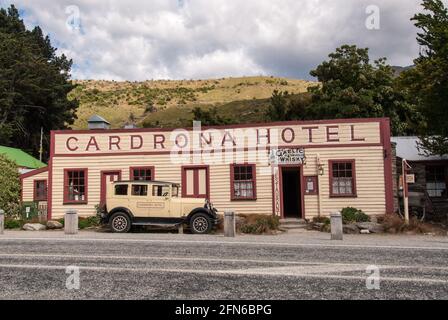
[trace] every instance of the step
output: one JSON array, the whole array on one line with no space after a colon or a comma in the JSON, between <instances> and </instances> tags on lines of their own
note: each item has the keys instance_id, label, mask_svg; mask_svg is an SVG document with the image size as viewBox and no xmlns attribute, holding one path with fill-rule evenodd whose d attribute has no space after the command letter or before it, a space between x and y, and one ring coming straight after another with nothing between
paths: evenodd
<instances>
[{"instance_id":1,"label":"step","mask_svg":"<svg viewBox=\"0 0 448 320\"><path fill-rule=\"evenodd\" d=\"M280 219L280 224L283 225L306 225L307 223L304 219L300 219L289 218L285 219Z\"/></svg>"},{"instance_id":2,"label":"step","mask_svg":"<svg viewBox=\"0 0 448 320\"><path fill-rule=\"evenodd\" d=\"M300 229L306 229L307 227L307 225L305 224L282 224L281 223L280 228L285 230Z\"/></svg>"}]
</instances>

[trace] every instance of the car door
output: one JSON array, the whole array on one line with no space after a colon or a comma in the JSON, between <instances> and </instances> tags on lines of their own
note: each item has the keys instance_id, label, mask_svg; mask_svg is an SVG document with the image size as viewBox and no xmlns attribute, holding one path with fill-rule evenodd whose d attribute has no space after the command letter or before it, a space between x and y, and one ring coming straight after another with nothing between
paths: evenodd
<instances>
[{"instance_id":1,"label":"car door","mask_svg":"<svg viewBox=\"0 0 448 320\"><path fill-rule=\"evenodd\" d=\"M151 204L149 210L149 216L156 218L169 218L170 214L171 186L169 185L159 185L155 184L150 187L152 188L151 193Z\"/></svg>"},{"instance_id":2,"label":"car door","mask_svg":"<svg viewBox=\"0 0 448 320\"><path fill-rule=\"evenodd\" d=\"M149 190L150 185L146 184L132 183L130 187L129 206L135 218L145 218L150 216L149 210L151 205L151 199L150 195Z\"/></svg>"}]
</instances>

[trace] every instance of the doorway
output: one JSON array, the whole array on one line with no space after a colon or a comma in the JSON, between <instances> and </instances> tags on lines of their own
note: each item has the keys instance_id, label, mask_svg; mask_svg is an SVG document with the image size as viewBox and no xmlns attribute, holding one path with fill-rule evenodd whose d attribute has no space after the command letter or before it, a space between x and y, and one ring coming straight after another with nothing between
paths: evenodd
<instances>
[{"instance_id":1,"label":"doorway","mask_svg":"<svg viewBox=\"0 0 448 320\"><path fill-rule=\"evenodd\" d=\"M100 206L104 206L106 202L106 195L107 185L110 183L121 180L121 171L102 171L101 174L101 180L100 201Z\"/></svg>"},{"instance_id":2,"label":"doorway","mask_svg":"<svg viewBox=\"0 0 448 320\"><path fill-rule=\"evenodd\" d=\"M281 180L282 202L282 206L283 218L294 218L299 219L303 218L303 210L302 203L303 195L302 190L301 167L281 167Z\"/></svg>"}]
</instances>

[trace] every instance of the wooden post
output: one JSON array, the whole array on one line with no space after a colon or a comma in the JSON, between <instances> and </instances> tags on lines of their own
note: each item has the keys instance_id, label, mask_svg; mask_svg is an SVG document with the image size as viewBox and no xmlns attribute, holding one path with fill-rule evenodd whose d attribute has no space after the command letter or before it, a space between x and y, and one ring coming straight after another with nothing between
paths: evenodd
<instances>
[{"instance_id":1,"label":"wooden post","mask_svg":"<svg viewBox=\"0 0 448 320\"><path fill-rule=\"evenodd\" d=\"M236 232L235 217L235 213L231 211L226 211L224 214L224 236L227 237L235 237Z\"/></svg>"},{"instance_id":2,"label":"wooden post","mask_svg":"<svg viewBox=\"0 0 448 320\"><path fill-rule=\"evenodd\" d=\"M77 234L78 232L78 215L76 210L71 209L66 212L65 217L64 224L64 228L65 234L70 235Z\"/></svg>"},{"instance_id":3,"label":"wooden post","mask_svg":"<svg viewBox=\"0 0 448 320\"><path fill-rule=\"evenodd\" d=\"M5 220L4 210L0 210L0 234L3 234L4 232L4 218Z\"/></svg>"},{"instance_id":4,"label":"wooden post","mask_svg":"<svg viewBox=\"0 0 448 320\"><path fill-rule=\"evenodd\" d=\"M405 159L403 159L402 162L402 175L403 195L404 212L405 220L405 224L409 226L409 192L407 180L407 174L409 165Z\"/></svg>"},{"instance_id":5,"label":"wooden post","mask_svg":"<svg viewBox=\"0 0 448 320\"><path fill-rule=\"evenodd\" d=\"M184 234L184 227L182 223L180 225L179 223L178 230L179 235L180 234Z\"/></svg>"},{"instance_id":6,"label":"wooden post","mask_svg":"<svg viewBox=\"0 0 448 320\"><path fill-rule=\"evenodd\" d=\"M341 213L337 212L330 214L331 220L331 240L343 240L343 228L342 217Z\"/></svg>"}]
</instances>

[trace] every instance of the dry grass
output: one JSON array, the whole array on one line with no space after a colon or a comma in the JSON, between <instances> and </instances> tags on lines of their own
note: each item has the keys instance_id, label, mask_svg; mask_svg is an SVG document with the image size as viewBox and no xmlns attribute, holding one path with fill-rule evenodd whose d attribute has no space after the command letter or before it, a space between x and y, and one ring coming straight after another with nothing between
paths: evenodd
<instances>
[{"instance_id":1,"label":"dry grass","mask_svg":"<svg viewBox=\"0 0 448 320\"><path fill-rule=\"evenodd\" d=\"M109 120L114 128L122 127L129 119L130 114L133 114L137 122L141 123L145 120L153 122L158 121L163 126L173 126L173 123L164 123L172 118L170 113L164 114L173 107L176 115L181 111L181 117L188 121L193 108L197 106L202 107L220 106L228 104L234 101L250 101L270 98L274 90L287 91L293 94L306 92L308 87L317 83L302 80L268 77L243 77L241 78L230 78L203 80L164 80L137 82L95 81L91 80L75 81L79 86L68 97L80 99L80 106L77 113L78 118L73 125L74 130L86 128L88 118L94 114L98 114ZM151 114L147 114L147 108L150 103L158 110ZM174 121L180 118L175 116Z\"/></svg>"},{"instance_id":2,"label":"dry grass","mask_svg":"<svg viewBox=\"0 0 448 320\"><path fill-rule=\"evenodd\" d=\"M406 225L403 219L399 216L395 214L390 214L379 218L378 222L382 224L386 232L395 234L396 233L419 234L430 234L445 235L447 234L447 230L439 225L435 225L430 223L422 222L415 218L411 218L409 225Z\"/></svg>"}]
</instances>

